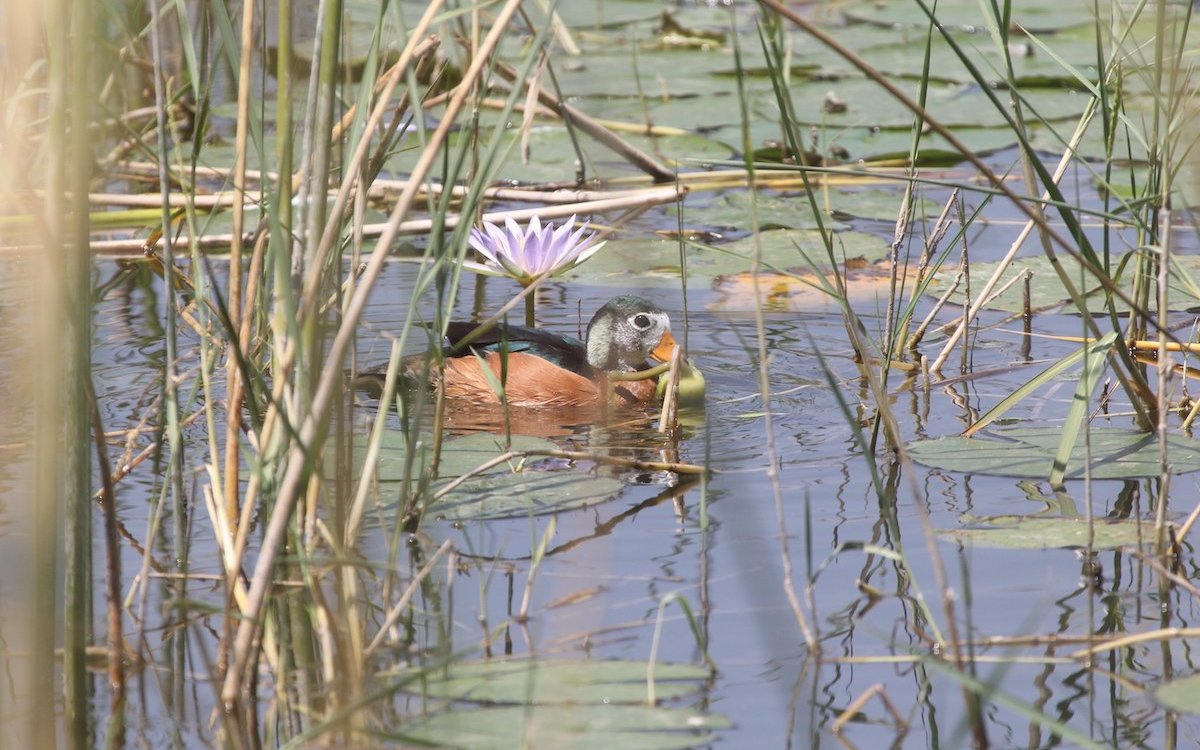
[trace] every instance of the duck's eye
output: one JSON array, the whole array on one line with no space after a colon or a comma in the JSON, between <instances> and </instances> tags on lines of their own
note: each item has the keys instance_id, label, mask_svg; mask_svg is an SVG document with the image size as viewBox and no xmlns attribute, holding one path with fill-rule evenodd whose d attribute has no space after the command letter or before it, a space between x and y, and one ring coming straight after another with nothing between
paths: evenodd
<instances>
[{"instance_id":1,"label":"duck's eye","mask_svg":"<svg viewBox=\"0 0 1200 750\"><path fill-rule=\"evenodd\" d=\"M650 328L652 324L651 318L647 314L639 313L631 318L632 325L639 330L646 330Z\"/></svg>"}]
</instances>

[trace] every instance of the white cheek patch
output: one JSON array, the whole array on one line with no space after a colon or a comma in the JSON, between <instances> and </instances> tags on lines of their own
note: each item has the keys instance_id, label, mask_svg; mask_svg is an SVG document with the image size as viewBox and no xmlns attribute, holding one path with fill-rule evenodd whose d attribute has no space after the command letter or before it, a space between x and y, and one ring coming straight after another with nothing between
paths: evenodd
<instances>
[{"instance_id":1,"label":"white cheek patch","mask_svg":"<svg viewBox=\"0 0 1200 750\"><path fill-rule=\"evenodd\" d=\"M590 336L587 343L587 358L590 365L599 369L610 370L617 366L616 342L609 339L603 340L596 336Z\"/></svg>"}]
</instances>

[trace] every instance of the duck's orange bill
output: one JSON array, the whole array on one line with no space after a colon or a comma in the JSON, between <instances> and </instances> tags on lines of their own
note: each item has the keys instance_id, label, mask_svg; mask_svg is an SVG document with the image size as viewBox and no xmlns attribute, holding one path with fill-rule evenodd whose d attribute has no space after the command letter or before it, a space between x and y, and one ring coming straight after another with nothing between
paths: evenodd
<instances>
[{"instance_id":1,"label":"duck's orange bill","mask_svg":"<svg viewBox=\"0 0 1200 750\"><path fill-rule=\"evenodd\" d=\"M650 356L656 360L663 363L669 362L677 345L675 340L668 329L663 335L656 347L650 352Z\"/></svg>"}]
</instances>

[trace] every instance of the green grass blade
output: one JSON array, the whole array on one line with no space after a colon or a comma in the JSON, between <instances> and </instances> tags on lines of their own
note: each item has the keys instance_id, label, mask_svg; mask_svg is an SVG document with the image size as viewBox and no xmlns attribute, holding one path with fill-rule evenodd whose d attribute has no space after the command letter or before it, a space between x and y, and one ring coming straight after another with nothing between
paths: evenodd
<instances>
[{"instance_id":1,"label":"green grass blade","mask_svg":"<svg viewBox=\"0 0 1200 750\"><path fill-rule=\"evenodd\" d=\"M1004 707L1024 717L1033 724L1044 727L1050 732L1080 748L1091 750L1108 750L1112 746L1097 741L1080 731L1040 711L1035 707L999 691L995 686L971 676L947 663L937 659L927 659L922 662L935 671L945 676L978 695L983 701Z\"/></svg>"},{"instance_id":2,"label":"green grass blade","mask_svg":"<svg viewBox=\"0 0 1200 750\"><path fill-rule=\"evenodd\" d=\"M1015 390L977 420L962 434L969 437L996 420L1035 390L1073 366L1093 349L1104 351L1116 341L1116 333L1110 333L1099 340L1068 355L1052 365Z\"/></svg>"},{"instance_id":3,"label":"green grass blade","mask_svg":"<svg viewBox=\"0 0 1200 750\"><path fill-rule=\"evenodd\" d=\"M1091 395L1099 381L1099 374L1108 357L1108 349L1119 340L1117 332L1112 332L1081 350L1084 361L1083 370L1070 406L1056 454L1050 478L1051 485L1061 487L1072 450L1086 419Z\"/></svg>"}]
</instances>

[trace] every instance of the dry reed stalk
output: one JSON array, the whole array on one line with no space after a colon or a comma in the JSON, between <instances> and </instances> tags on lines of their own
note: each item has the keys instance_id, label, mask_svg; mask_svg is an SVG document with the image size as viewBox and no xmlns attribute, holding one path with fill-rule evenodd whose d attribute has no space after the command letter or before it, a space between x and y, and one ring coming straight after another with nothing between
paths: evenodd
<instances>
[{"instance_id":1,"label":"dry reed stalk","mask_svg":"<svg viewBox=\"0 0 1200 750\"><path fill-rule=\"evenodd\" d=\"M933 249L941 242L950 227L949 212L959 195L957 188L949 197L934 225L923 251L923 260L918 270L918 287L922 282L927 269L927 260L932 254ZM924 335L928 328L954 292L958 288L962 278L961 273L935 303L930 311L909 338L908 346L915 352Z\"/></svg>"},{"instance_id":2,"label":"dry reed stalk","mask_svg":"<svg viewBox=\"0 0 1200 750\"><path fill-rule=\"evenodd\" d=\"M992 297L992 291L999 282L1032 232L1037 226L1037 222L1031 217L1026 221L1018 235L988 281L984 285L975 302L969 307L960 324L954 329L938 356L930 366L929 370L937 375L953 349L961 339L970 324ZM1064 177L1095 110L1094 100L1081 118L1053 174L1053 179L1057 184ZM1048 191L1043 191L1040 196L1041 201L1048 200L1050 196Z\"/></svg>"},{"instance_id":3,"label":"dry reed stalk","mask_svg":"<svg viewBox=\"0 0 1200 750\"><path fill-rule=\"evenodd\" d=\"M415 595L421 584L428 576L439 559L452 548L452 539L446 539L434 554L412 579L401 596L388 612L376 635L362 652L362 657L365 662L385 640L388 630L393 627Z\"/></svg>"},{"instance_id":4,"label":"dry reed stalk","mask_svg":"<svg viewBox=\"0 0 1200 750\"><path fill-rule=\"evenodd\" d=\"M856 719L869 700L877 695L895 722L900 731L893 741L897 747L907 733L909 726L887 695L884 686L879 682L869 687L843 710L830 725L830 731L839 738L846 724Z\"/></svg>"},{"instance_id":5,"label":"dry reed stalk","mask_svg":"<svg viewBox=\"0 0 1200 750\"><path fill-rule=\"evenodd\" d=\"M273 576L274 565L293 511L308 475L309 454L319 453L325 422L342 379L341 365L369 296L395 238L416 194L415 185L425 178L467 98L468 88L464 86L450 103L411 174L412 185L401 196L367 263L361 282L348 304L340 326L332 341L312 400L311 407L288 458L286 471L266 529L252 578L248 604L238 628L233 648L233 658L222 689L222 699L229 704L237 700L250 658L263 604ZM497 14L495 22L463 77L464 81L479 80L505 29L520 4L519 0L508 0ZM439 5L433 2L410 36L410 43L423 34Z\"/></svg>"},{"instance_id":6,"label":"dry reed stalk","mask_svg":"<svg viewBox=\"0 0 1200 750\"><path fill-rule=\"evenodd\" d=\"M404 71L416 61L437 49L438 43L436 39L425 39L419 43L406 46L398 61L385 75L381 82L379 99L369 117L360 139L346 166L345 175L337 193L322 235L318 243L312 264L317 269L323 268L336 243L340 220L351 191L357 183L371 143L372 135L390 109L391 96ZM321 275L317 273L309 273L305 280L297 315L303 319L312 314ZM367 225L363 225L355 230L360 237L375 236L366 230Z\"/></svg>"},{"instance_id":7,"label":"dry reed stalk","mask_svg":"<svg viewBox=\"0 0 1200 750\"><path fill-rule=\"evenodd\" d=\"M113 717L119 717L123 710L126 692L126 682L124 669L126 646L123 635L120 546L117 528L115 490L111 477L112 473L104 437L103 421L90 374L84 383L90 414L98 467L102 483L100 505L103 519L105 568L107 659L111 709Z\"/></svg>"},{"instance_id":8,"label":"dry reed stalk","mask_svg":"<svg viewBox=\"0 0 1200 750\"><path fill-rule=\"evenodd\" d=\"M687 191L686 187L673 185L634 191L622 191L617 197L597 199L551 206L484 213L481 220L500 224L509 218L518 221L527 221L535 216L544 219L564 218L573 215L594 214L612 211L646 207L679 200ZM364 237L377 238L389 233L389 242L401 234L427 234L435 225L434 219L416 219L407 221L364 224L361 228ZM93 252L106 255L142 256L144 247L161 247L163 242L160 236L151 243L138 239L94 241L90 243ZM192 241L202 249L227 248L232 241L231 233L217 233L190 239L186 237L173 238L173 247L189 247ZM446 229L454 229L463 218L459 215L447 215L437 222ZM242 238L247 241L253 234Z\"/></svg>"},{"instance_id":9,"label":"dry reed stalk","mask_svg":"<svg viewBox=\"0 0 1200 750\"><path fill-rule=\"evenodd\" d=\"M676 346L673 350L669 365L669 369L666 375L666 384L657 432L664 434L676 426L678 401L678 389L681 369L680 365L682 353L682 347Z\"/></svg>"},{"instance_id":10,"label":"dry reed stalk","mask_svg":"<svg viewBox=\"0 0 1200 750\"><path fill-rule=\"evenodd\" d=\"M253 50L255 3L245 2L242 9L241 43L237 89L235 139L235 160L233 170L233 191L236 196L245 196L247 188L246 176L252 67L251 62ZM241 408L243 393L236 357L227 351L226 364L226 417L224 469L224 500L228 517L233 520L238 514L238 499ZM245 204L242 199L232 204L232 225L226 306L231 326L237 326L241 318L243 277L242 270L242 254ZM230 341L230 346L238 346L238 341Z\"/></svg>"},{"instance_id":11,"label":"dry reed stalk","mask_svg":"<svg viewBox=\"0 0 1200 750\"><path fill-rule=\"evenodd\" d=\"M675 171L661 164L652 157L623 139L580 110L564 102L552 93L536 86L534 82L526 80L520 83L537 91L537 98L544 105L555 111L570 125L578 128L599 143L613 151L629 162L649 175L656 182L675 182ZM514 67L503 63L497 63L497 72L508 81L515 84L520 76Z\"/></svg>"},{"instance_id":12,"label":"dry reed stalk","mask_svg":"<svg viewBox=\"0 0 1200 750\"><path fill-rule=\"evenodd\" d=\"M1041 204L1018 194L948 127L932 115L916 101L861 57L779 0L761 0L762 5L794 24L859 70L940 136L965 160L970 163L995 191L1001 194L1036 225L1042 235L1047 255L1052 260L1053 248L1057 247L1077 263L1110 294L1136 310L1141 309L1127 292L1088 258L1067 238L1053 228L1041 213ZM1113 361L1113 371L1138 411L1138 423L1147 429L1152 427L1151 413L1155 399L1141 375L1123 357ZM1074 282L1059 264L1054 264L1061 285L1078 309L1087 308ZM1100 336L1099 327L1090 317L1084 316L1083 321L1092 336ZM1143 316L1150 325L1158 330L1158 321L1151 317Z\"/></svg>"}]
</instances>

